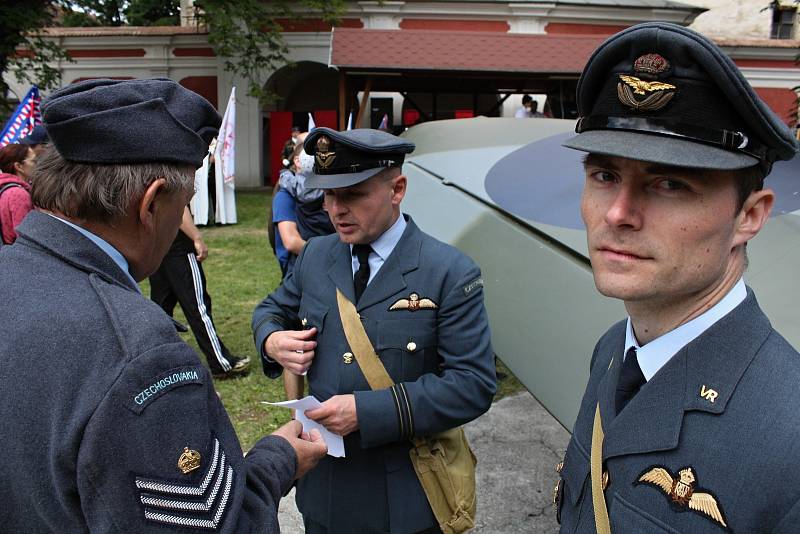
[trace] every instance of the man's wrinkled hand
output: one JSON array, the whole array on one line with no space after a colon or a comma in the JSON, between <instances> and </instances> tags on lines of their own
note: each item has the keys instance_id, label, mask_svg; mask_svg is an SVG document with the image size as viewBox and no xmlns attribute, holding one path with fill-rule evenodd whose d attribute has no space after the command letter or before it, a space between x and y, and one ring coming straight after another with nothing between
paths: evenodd
<instances>
[{"instance_id":1,"label":"man's wrinkled hand","mask_svg":"<svg viewBox=\"0 0 800 534\"><path fill-rule=\"evenodd\" d=\"M357 430L358 428L358 421L354 394L347 394L334 396L322 403L320 407L304 412L307 417L321 424L328 430L341 436L345 436Z\"/></svg>"},{"instance_id":2,"label":"man's wrinkled hand","mask_svg":"<svg viewBox=\"0 0 800 534\"><path fill-rule=\"evenodd\" d=\"M312 429L308 434L302 432L302 424L294 419L277 430L273 434L281 437L287 440L294 450L297 458L297 469L294 476L298 480L314 467L327 453L327 447L320 433L316 429Z\"/></svg>"},{"instance_id":3,"label":"man's wrinkled hand","mask_svg":"<svg viewBox=\"0 0 800 534\"><path fill-rule=\"evenodd\" d=\"M296 375L303 375L309 368L315 355L314 350L317 344L313 339L318 331L315 327L310 329L297 331L287 330L274 332L265 340L264 347L267 356L276 361L285 369Z\"/></svg>"}]
</instances>

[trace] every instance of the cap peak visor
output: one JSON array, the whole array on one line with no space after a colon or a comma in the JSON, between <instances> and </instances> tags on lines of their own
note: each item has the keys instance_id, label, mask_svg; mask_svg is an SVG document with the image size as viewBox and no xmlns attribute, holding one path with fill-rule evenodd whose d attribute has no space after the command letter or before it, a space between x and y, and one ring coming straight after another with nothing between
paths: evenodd
<instances>
[{"instance_id":1,"label":"cap peak visor","mask_svg":"<svg viewBox=\"0 0 800 534\"><path fill-rule=\"evenodd\" d=\"M585 152L618 157L672 166L718 170L735 170L754 166L760 163L758 159L740 152L735 152L685 139L632 131L592 130L580 134L564 142L561 146Z\"/></svg>"},{"instance_id":2,"label":"cap peak visor","mask_svg":"<svg viewBox=\"0 0 800 534\"><path fill-rule=\"evenodd\" d=\"M361 183L387 169L387 167L380 167L366 170L358 173L349 173L325 175L315 174L310 174L306 176L305 184L306 188L313 189L333 189L349 187Z\"/></svg>"}]
</instances>

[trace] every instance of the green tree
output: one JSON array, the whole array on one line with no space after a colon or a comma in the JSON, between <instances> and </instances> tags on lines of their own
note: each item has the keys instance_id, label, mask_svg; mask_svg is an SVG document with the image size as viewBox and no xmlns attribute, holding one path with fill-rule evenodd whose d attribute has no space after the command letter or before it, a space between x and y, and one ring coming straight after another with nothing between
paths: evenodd
<instances>
[{"instance_id":1,"label":"green tree","mask_svg":"<svg viewBox=\"0 0 800 534\"><path fill-rule=\"evenodd\" d=\"M18 83L37 84L43 91L58 87L60 80L60 71L50 63L68 59L66 52L37 32L41 28L47 26L53 21L58 3L44 0L7 0L0 3L0 74L11 71ZM0 113L6 114L11 106L8 96L9 88L4 79L0 76ZM17 49L25 49L26 53L17 55Z\"/></svg>"},{"instance_id":2,"label":"green tree","mask_svg":"<svg viewBox=\"0 0 800 534\"><path fill-rule=\"evenodd\" d=\"M125 14L128 24L135 26L155 26L180 25L180 2L177 0L136 0L130 2L125 10Z\"/></svg>"},{"instance_id":3,"label":"green tree","mask_svg":"<svg viewBox=\"0 0 800 534\"><path fill-rule=\"evenodd\" d=\"M18 81L36 83L44 90L56 88L60 81L60 72L50 64L60 59L69 59L65 51L46 38L46 32L40 32L41 28L58 23L65 26L79 25L94 26L147 25L179 24L179 0L12 0L0 3L0 73L12 68ZM249 95L268 102L272 97L262 88L267 75L286 64L288 50L282 35L281 20L296 21L304 17L320 19L333 25L337 24L346 6L346 0L195 0L195 15L200 25L208 29L208 38L217 55L224 58L225 69L247 81ZM0 91L4 102L9 87L0 80ZM30 54L15 55L17 48L29 49Z\"/></svg>"},{"instance_id":4,"label":"green tree","mask_svg":"<svg viewBox=\"0 0 800 534\"><path fill-rule=\"evenodd\" d=\"M240 0L233 2L225 0L195 0L197 21L208 28L210 43L218 56L225 58L225 69L247 81L249 95L258 98L263 102L270 102L275 97L264 90L263 85L268 74L286 64L288 50L282 35L281 20L296 21L304 16L317 18L334 25L338 23L346 5L345 0L301 0L297 1L275 0L267 2L260 0Z\"/></svg>"}]
</instances>

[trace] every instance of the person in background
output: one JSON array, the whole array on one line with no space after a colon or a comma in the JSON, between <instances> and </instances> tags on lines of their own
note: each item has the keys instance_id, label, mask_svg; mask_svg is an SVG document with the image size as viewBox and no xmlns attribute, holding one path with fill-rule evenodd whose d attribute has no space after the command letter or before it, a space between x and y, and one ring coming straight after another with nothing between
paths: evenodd
<instances>
[{"instance_id":1,"label":"person in background","mask_svg":"<svg viewBox=\"0 0 800 534\"><path fill-rule=\"evenodd\" d=\"M225 378L249 373L250 357L237 357L232 355L219 336L212 318L211 298L207 291L206 278L201 264L208 257L208 248L194 222L189 208L185 206L178 233L157 271L150 276L151 298L172 318L175 305L179 303L200 348L205 355L214 378Z\"/></svg>"},{"instance_id":2,"label":"person in background","mask_svg":"<svg viewBox=\"0 0 800 534\"><path fill-rule=\"evenodd\" d=\"M31 132L26 136L18 141L21 144L29 146L38 155L43 151L45 147L49 142L49 138L46 130L43 124L40 124L35 126Z\"/></svg>"},{"instance_id":3,"label":"person in background","mask_svg":"<svg viewBox=\"0 0 800 534\"><path fill-rule=\"evenodd\" d=\"M532 103L534 103L533 98L529 94L525 94L522 98L522 106L517 110L515 114L515 118L529 118L532 116L531 111Z\"/></svg>"},{"instance_id":4,"label":"person in background","mask_svg":"<svg viewBox=\"0 0 800 534\"><path fill-rule=\"evenodd\" d=\"M292 196L296 204L296 222L298 231L302 239L306 241L313 237L333 234L335 230L328 214L324 208L324 193L322 189L306 187L307 178L313 176L314 158L302 150L304 142L300 141L298 145L301 149L293 152L292 161L293 172L281 172L280 186ZM300 139L305 139L306 133L302 133Z\"/></svg>"},{"instance_id":5,"label":"person in background","mask_svg":"<svg viewBox=\"0 0 800 534\"><path fill-rule=\"evenodd\" d=\"M530 110L530 114L528 115L532 118L545 118L544 114L540 112L538 112L538 103L536 100L532 100Z\"/></svg>"},{"instance_id":6,"label":"person in background","mask_svg":"<svg viewBox=\"0 0 800 534\"><path fill-rule=\"evenodd\" d=\"M28 179L35 165L36 154L32 148L24 144L10 144L0 149L0 230L3 244L12 244L17 238L16 228L33 208Z\"/></svg>"},{"instance_id":7,"label":"person in background","mask_svg":"<svg viewBox=\"0 0 800 534\"><path fill-rule=\"evenodd\" d=\"M282 162L284 170L292 166L292 154L297 144L303 140L300 138L301 130L298 126L293 126L291 130L291 137L286 142L282 150Z\"/></svg>"},{"instance_id":8,"label":"person in background","mask_svg":"<svg viewBox=\"0 0 800 534\"><path fill-rule=\"evenodd\" d=\"M303 143L298 143L293 151L291 168L281 170L281 177L274 191L272 203L272 221L275 240L275 254L280 266L283 279L292 268L296 258L300 253L306 242L300 234L298 230L296 210L297 202L293 193L294 189L292 185L300 171L300 155L303 151Z\"/></svg>"}]
</instances>

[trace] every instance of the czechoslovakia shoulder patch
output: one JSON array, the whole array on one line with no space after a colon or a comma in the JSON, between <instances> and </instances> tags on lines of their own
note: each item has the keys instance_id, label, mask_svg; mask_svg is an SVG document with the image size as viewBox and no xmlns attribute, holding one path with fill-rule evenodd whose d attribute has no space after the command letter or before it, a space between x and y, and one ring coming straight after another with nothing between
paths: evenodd
<instances>
[{"instance_id":1,"label":"czechoslovakia shoulder patch","mask_svg":"<svg viewBox=\"0 0 800 534\"><path fill-rule=\"evenodd\" d=\"M139 414L154 401L162 395L174 388L191 384L202 384L204 375L201 366L183 366L169 370L151 378L143 379L132 385L128 393L129 399L125 402L129 409Z\"/></svg>"},{"instance_id":2,"label":"czechoslovakia shoulder patch","mask_svg":"<svg viewBox=\"0 0 800 534\"><path fill-rule=\"evenodd\" d=\"M163 480L136 476L135 481L140 501L144 506L145 519L158 524L215 530L221 525L227 508L229 504L235 478L233 468L228 464L225 453L221 449L219 441L215 438L213 442L213 455L204 474L196 479L199 483L189 484L167 479Z\"/></svg>"}]
</instances>

